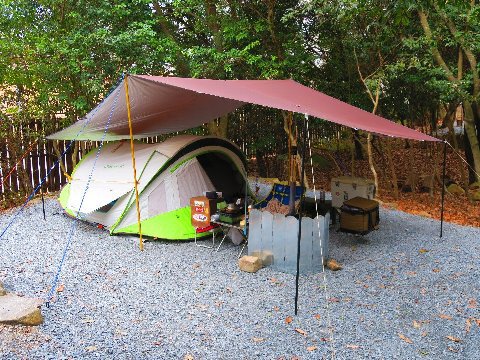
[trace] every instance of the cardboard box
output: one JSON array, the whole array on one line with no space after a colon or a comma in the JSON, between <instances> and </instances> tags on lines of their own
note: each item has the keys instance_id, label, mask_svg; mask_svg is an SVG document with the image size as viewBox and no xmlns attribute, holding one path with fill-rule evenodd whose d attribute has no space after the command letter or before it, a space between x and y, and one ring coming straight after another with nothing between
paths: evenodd
<instances>
[{"instance_id":1,"label":"cardboard box","mask_svg":"<svg viewBox=\"0 0 480 360\"><path fill-rule=\"evenodd\" d=\"M209 199L203 195L198 197L193 197L190 199L191 217L191 222L194 227L199 228L203 228L209 226L211 221L211 215L217 212L217 199Z\"/></svg>"},{"instance_id":2,"label":"cardboard box","mask_svg":"<svg viewBox=\"0 0 480 360\"><path fill-rule=\"evenodd\" d=\"M366 179L346 176L342 176L340 177L332 178L331 183L332 206L339 209L345 201L356 197L360 197L371 200L375 198L375 185L373 180Z\"/></svg>"}]
</instances>

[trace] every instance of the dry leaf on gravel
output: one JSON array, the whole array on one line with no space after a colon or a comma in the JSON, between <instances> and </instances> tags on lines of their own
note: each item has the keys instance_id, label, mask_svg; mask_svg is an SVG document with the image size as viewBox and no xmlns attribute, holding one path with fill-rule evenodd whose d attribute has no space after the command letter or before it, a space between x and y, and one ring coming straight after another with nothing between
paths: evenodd
<instances>
[{"instance_id":1,"label":"dry leaf on gravel","mask_svg":"<svg viewBox=\"0 0 480 360\"><path fill-rule=\"evenodd\" d=\"M467 319L466 320L466 324L465 329L466 333L469 333L471 328L472 322L471 324L471 319L469 318Z\"/></svg>"},{"instance_id":2,"label":"dry leaf on gravel","mask_svg":"<svg viewBox=\"0 0 480 360\"><path fill-rule=\"evenodd\" d=\"M453 319L452 316L451 316L444 314L439 314L439 317L442 319L451 320Z\"/></svg>"},{"instance_id":3,"label":"dry leaf on gravel","mask_svg":"<svg viewBox=\"0 0 480 360\"><path fill-rule=\"evenodd\" d=\"M262 342L265 341L265 338L259 338L253 337L252 340L256 343Z\"/></svg>"},{"instance_id":4,"label":"dry leaf on gravel","mask_svg":"<svg viewBox=\"0 0 480 360\"><path fill-rule=\"evenodd\" d=\"M311 347L307 347L307 351L311 352L316 350L317 348L317 346L309 346Z\"/></svg>"},{"instance_id":5,"label":"dry leaf on gravel","mask_svg":"<svg viewBox=\"0 0 480 360\"><path fill-rule=\"evenodd\" d=\"M413 327L417 329L419 329L421 327L421 323L415 320L413 322Z\"/></svg>"},{"instance_id":6,"label":"dry leaf on gravel","mask_svg":"<svg viewBox=\"0 0 480 360\"><path fill-rule=\"evenodd\" d=\"M477 307L477 303L476 299L472 298L468 300L468 305L467 307L471 309L473 309Z\"/></svg>"},{"instance_id":7,"label":"dry leaf on gravel","mask_svg":"<svg viewBox=\"0 0 480 360\"><path fill-rule=\"evenodd\" d=\"M287 324L290 324L293 320L294 319L290 316L287 316L285 320L286 325Z\"/></svg>"},{"instance_id":8,"label":"dry leaf on gravel","mask_svg":"<svg viewBox=\"0 0 480 360\"><path fill-rule=\"evenodd\" d=\"M321 319L321 315L319 314L315 314L314 317L315 319L320 320Z\"/></svg>"},{"instance_id":9,"label":"dry leaf on gravel","mask_svg":"<svg viewBox=\"0 0 480 360\"><path fill-rule=\"evenodd\" d=\"M400 333L398 335L400 338L401 339L406 342L410 344L414 343L413 342L413 341L404 335Z\"/></svg>"},{"instance_id":10,"label":"dry leaf on gravel","mask_svg":"<svg viewBox=\"0 0 480 360\"><path fill-rule=\"evenodd\" d=\"M194 359L193 355L189 354L187 354L185 355L183 360L194 360Z\"/></svg>"},{"instance_id":11,"label":"dry leaf on gravel","mask_svg":"<svg viewBox=\"0 0 480 360\"><path fill-rule=\"evenodd\" d=\"M64 291L65 287L64 284L62 284L58 286L56 291L59 293Z\"/></svg>"},{"instance_id":12,"label":"dry leaf on gravel","mask_svg":"<svg viewBox=\"0 0 480 360\"><path fill-rule=\"evenodd\" d=\"M97 350L97 347L95 346L89 346L85 348L87 350L85 351L92 352Z\"/></svg>"},{"instance_id":13,"label":"dry leaf on gravel","mask_svg":"<svg viewBox=\"0 0 480 360\"><path fill-rule=\"evenodd\" d=\"M304 336L308 335L307 334L304 330L297 328L295 328L295 331L300 334Z\"/></svg>"},{"instance_id":14,"label":"dry leaf on gravel","mask_svg":"<svg viewBox=\"0 0 480 360\"><path fill-rule=\"evenodd\" d=\"M448 336L446 336L446 338L454 342L461 342L461 339L458 338L450 335Z\"/></svg>"},{"instance_id":15,"label":"dry leaf on gravel","mask_svg":"<svg viewBox=\"0 0 480 360\"><path fill-rule=\"evenodd\" d=\"M353 349L358 349L359 347L359 345L352 344L348 344L347 343L346 348Z\"/></svg>"},{"instance_id":16,"label":"dry leaf on gravel","mask_svg":"<svg viewBox=\"0 0 480 360\"><path fill-rule=\"evenodd\" d=\"M419 254L420 252L421 254L429 252L429 250L422 248L419 250Z\"/></svg>"}]
</instances>

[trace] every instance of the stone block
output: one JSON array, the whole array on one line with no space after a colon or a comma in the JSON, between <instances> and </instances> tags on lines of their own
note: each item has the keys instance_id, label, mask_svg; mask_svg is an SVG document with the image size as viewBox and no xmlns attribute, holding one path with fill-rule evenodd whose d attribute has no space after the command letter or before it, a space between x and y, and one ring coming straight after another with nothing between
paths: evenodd
<instances>
[{"instance_id":1,"label":"stone block","mask_svg":"<svg viewBox=\"0 0 480 360\"><path fill-rule=\"evenodd\" d=\"M21 297L11 293L0 297L0 323L14 325L19 324L32 326L39 325L43 322L43 317L41 313L40 307L43 302L39 299Z\"/></svg>"},{"instance_id":2,"label":"stone block","mask_svg":"<svg viewBox=\"0 0 480 360\"><path fill-rule=\"evenodd\" d=\"M480 190L472 192L471 197L472 195L472 200L476 201L480 201Z\"/></svg>"},{"instance_id":3,"label":"stone block","mask_svg":"<svg viewBox=\"0 0 480 360\"><path fill-rule=\"evenodd\" d=\"M247 272L254 273L258 271L258 270L262 268L262 262L260 258L253 256L246 255L239 259L239 266L240 270Z\"/></svg>"},{"instance_id":4,"label":"stone block","mask_svg":"<svg viewBox=\"0 0 480 360\"><path fill-rule=\"evenodd\" d=\"M262 267L268 266L272 264L273 264L274 260L272 252L268 251L256 251L252 252L251 256L258 257L261 261Z\"/></svg>"},{"instance_id":5,"label":"stone block","mask_svg":"<svg viewBox=\"0 0 480 360\"><path fill-rule=\"evenodd\" d=\"M448 186L447 189L448 192L454 195L458 195L460 196L465 194L465 190L463 188L456 184L452 184Z\"/></svg>"}]
</instances>

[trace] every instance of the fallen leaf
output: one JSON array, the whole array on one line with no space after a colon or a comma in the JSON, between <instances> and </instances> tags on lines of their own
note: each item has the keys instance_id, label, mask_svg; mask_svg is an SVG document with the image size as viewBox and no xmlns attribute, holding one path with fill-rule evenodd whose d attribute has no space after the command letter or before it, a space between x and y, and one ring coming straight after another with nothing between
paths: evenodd
<instances>
[{"instance_id":1,"label":"fallen leaf","mask_svg":"<svg viewBox=\"0 0 480 360\"><path fill-rule=\"evenodd\" d=\"M315 314L314 317L315 319L320 320L321 319L321 315L319 314Z\"/></svg>"},{"instance_id":2,"label":"fallen leaf","mask_svg":"<svg viewBox=\"0 0 480 360\"><path fill-rule=\"evenodd\" d=\"M451 347L448 347L448 350L452 352L458 352L458 350Z\"/></svg>"},{"instance_id":3,"label":"fallen leaf","mask_svg":"<svg viewBox=\"0 0 480 360\"><path fill-rule=\"evenodd\" d=\"M450 320L452 320L452 317L448 315L444 314L439 314L439 317L443 319Z\"/></svg>"},{"instance_id":4,"label":"fallen leaf","mask_svg":"<svg viewBox=\"0 0 480 360\"><path fill-rule=\"evenodd\" d=\"M414 343L413 342L413 341L404 335L400 333L398 335L400 338L401 339L406 342L410 344Z\"/></svg>"},{"instance_id":5,"label":"fallen leaf","mask_svg":"<svg viewBox=\"0 0 480 360\"><path fill-rule=\"evenodd\" d=\"M427 336L427 332L425 331L421 333L422 338L423 337Z\"/></svg>"},{"instance_id":6,"label":"fallen leaf","mask_svg":"<svg viewBox=\"0 0 480 360\"><path fill-rule=\"evenodd\" d=\"M95 346L89 346L85 348L87 350L85 351L92 352L97 350L97 347Z\"/></svg>"},{"instance_id":7,"label":"fallen leaf","mask_svg":"<svg viewBox=\"0 0 480 360\"><path fill-rule=\"evenodd\" d=\"M287 324L290 324L293 320L294 319L290 316L287 316L285 320L286 325Z\"/></svg>"},{"instance_id":8,"label":"fallen leaf","mask_svg":"<svg viewBox=\"0 0 480 360\"><path fill-rule=\"evenodd\" d=\"M340 299L336 298L332 297L334 298L329 298L328 301L331 302L340 302Z\"/></svg>"},{"instance_id":9,"label":"fallen leaf","mask_svg":"<svg viewBox=\"0 0 480 360\"><path fill-rule=\"evenodd\" d=\"M421 323L415 320L413 322L413 327L417 329L419 329L421 327Z\"/></svg>"},{"instance_id":10,"label":"fallen leaf","mask_svg":"<svg viewBox=\"0 0 480 360\"><path fill-rule=\"evenodd\" d=\"M466 333L469 333L471 328L472 322L471 324L471 319L469 318L467 319L466 320L466 325L465 329Z\"/></svg>"},{"instance_id":11,"label":"fallen leaf","mask_svg":"<svg viewBox=\"0 0 480 360\"><path fill-rule=\"evenodd\" d=\"M477 303L476 299L472 298L468 300L468 305L467 307L471 309L473 309L477 307Z\"/></svg>"},{"instance_id":12,"label":"fallen leaf","mask_svg":"<svg viewBox=\"0 0 480 360\"><path fill-rule=\"evenodd\" d=\"M265 341L265 338L259 338L253 337L252 340L256 343Z\"/></svg>"},{"instance_id":13,"label":"fallen leaf","mask_svg":"<svg viewBox=\"0 0 480 360\"><path fill-rule=\"evenodd\" d=\"M480 328L480 319L471 319L476 322L476 323Z\"/></svg>"},{"instance_id":14,"label":"fallen leaf","mask_svg":"<svg viewBox=\"0 0 480 360\"><path fill-rule=\"evenodd\" d=\"M64 291L65 286L63 285L65 284L62 284L58 286L56 291L59 293Z\"/></svg>"},{"instance_id":15,"label":"fallen leaf","mask_svg":"<svg viewBox=\"0 0 480 360\"><path fill-rule=\"evenodd\" d=\"M95 320L91 318L86 318L82 320L81 319L81 323L93 323Z\"/></svg>"},{"instance_id":16,"label":"fallen leaf","mask_svg":"<svg viewBox=\"0 0 480 360\"><path fill-rule=\"evenodd\" d=\"M352 344L348 344L347 343L346 348L353 349L357 349L360 347L357 345Z\"/></svg>"},{"instance_id":17,"label":"fallen leaf","mask_svg":"<svg viewBox=\"0 0 480 360\"><path fill-rule=\"evenodd\" d=\"M320 340L325 342L329 342L330 340L330 338L322 337L321 336Z\"/></svg>"},{"instance_id":18,"label":"fallen leaf","mask_svg":"<svg viewBox=\"0 0 480 360\"><path fill-rule=\"evenodd\" d=\"M452 341L457 342L461 342L461 339L460 339L456 337L452 336L448 335L450 336L446 336L446 338Z\"/></svg>"},{"instance_id":19,"label":"fallen leaf","mask_svg":"<svg viewBox=\"0 0 480 360\"><path fill-rule=\"evenodd\" d=\"M304 330L297 328L295 328L295 331L300 334L304 336L308 335L307 334Z\"/></svg>"},{"instance_id":20,"label":"fallen leaf","mask_svg":"<svg viewBox=\"0 0 480 360\"><path fill-rule=\"evenodd\" d=\"M277 306L276 306L272 309L275 311L279 311L279 307Z\"/></svg>"},{"instance_id":21,"label":"fallen leaf","mask_svg":"<svg viewBox=\"0 0 480 360\"><path fill-rule=\"evenodd\" d=\"M193 355L189 354L187 354L184 356L184 360L194 360L194 359Z\"/></svg>"},{"instance_id":22,"label":"fallen leaf","mask_svg":"<svg viewBox=\"0 0 480 360\"><path fill-rule=\"evenodd\" d=\"M436 273L440 272L440 269L436 268L432 269L432 271Z\"/></svg>"},{"instance_id":23,"label":"fallen leaf","mask_svg":"<svg viewBox=\"0 0 480 360\"><path fill-rule=\"evenodd\" d=\"M412 271L408 271L407 274L409 276L416 276L416 272Z\"/></svg>"},{"instance_id":24,"label":"fallen leaf","mask_svg":"<svg viewBox=\"0 0 480 360\"><path fill-rule=\"evenodd\" d=\"M422 248L420 250L419 248L419 253L421 253L421 254L429 252L429 250Z\"/></svg>"},{"instance_id":25,"label":"fallen leaf","mask_svg":"<svg viewBox=\"0 0 480 360\"><path fill-rule=\"evenodd\" d=\"M315 346L309 346L311 347L307 347L307 351L311 352L316 350L318 348Z\"/></svg>"}]
</instances>

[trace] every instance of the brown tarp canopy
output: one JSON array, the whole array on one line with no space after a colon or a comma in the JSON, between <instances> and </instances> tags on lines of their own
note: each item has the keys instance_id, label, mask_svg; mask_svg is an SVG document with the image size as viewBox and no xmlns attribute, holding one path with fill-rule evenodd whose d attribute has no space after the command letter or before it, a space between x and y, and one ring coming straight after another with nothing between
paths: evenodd
<instances>
[{"instance_id":1,"label":"brown tarp canopy","mask_svg":"<svg viewBox=\"0 0 480 360\"><path fill-rule=\"evenodd\" d=\"M128 84L131 109L133 132L135 138L141 138L180 131L195 127L226 114L248 103L305 114L346 126L388 136L429 141L440 141L440 140L360 109L291 80L217 80L137 75L128 75ZM120 85L99 105L82 119L69 127L50 136L49 139L102 140L112 140L129 139L129 134L124 79ZM108 130L103 137L108 124Z\"/></svg>"}]
</instances>

